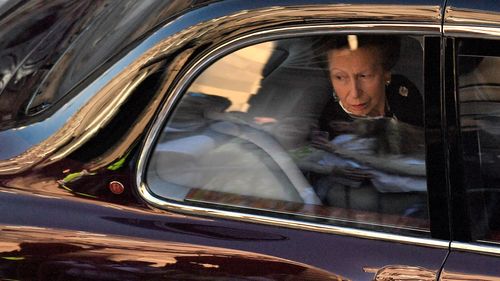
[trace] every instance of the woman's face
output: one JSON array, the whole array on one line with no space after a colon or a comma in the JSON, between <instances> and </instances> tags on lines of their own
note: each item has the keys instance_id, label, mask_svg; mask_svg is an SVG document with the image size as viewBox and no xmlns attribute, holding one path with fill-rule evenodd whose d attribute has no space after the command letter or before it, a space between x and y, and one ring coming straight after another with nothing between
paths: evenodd
<instances>
[{"instance_id":1,"label":"woman's face","mask_svg":"<svg viewBox=\"0 0 500 281\"><path fill-rule=\"evenodd\" d=\"M330 50L328 54L329 68L332 85L342 105L349 113L360 116L380 116L384 114L386 97L385 94L385 82L390 80L391 75L390 72L383 69L381 53L377 48L368 46L352 50L346 48Z\"/></svg>"}]
</instances>

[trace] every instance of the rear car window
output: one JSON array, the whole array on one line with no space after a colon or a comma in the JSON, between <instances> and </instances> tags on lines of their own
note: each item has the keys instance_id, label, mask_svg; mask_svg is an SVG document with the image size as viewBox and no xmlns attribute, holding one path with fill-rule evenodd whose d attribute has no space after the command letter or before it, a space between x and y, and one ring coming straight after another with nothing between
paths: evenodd
<instances>
[{"instance_id":1,"label":"rear car window","mask_svg":"<svg viewBox=\"0 0 500 281\"><path fill-rule=\"evenodd\" d=\"M168 119L155 147L147 171L147 183L152 193L168 201L206 207L279 217L292 217L300 220L402 233L410 232L426 236L429 228L425 166L422 96L422 76L423 38L416 36L366 36L353 34L292 38L265 42L245 47L224 56L201 72L185 92ZM390 50L382 46L397 46ZM392 44L380 44L385 40Z\"/></svg>"}]
</instances>

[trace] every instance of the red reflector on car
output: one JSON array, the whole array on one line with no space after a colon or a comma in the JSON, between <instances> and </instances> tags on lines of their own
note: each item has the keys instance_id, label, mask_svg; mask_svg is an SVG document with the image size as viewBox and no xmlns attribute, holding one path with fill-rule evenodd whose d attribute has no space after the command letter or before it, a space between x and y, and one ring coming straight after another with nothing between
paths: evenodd
<instances>
[{"instance_id":1,"label":"red reflector on car","mask_svg":"<svg viewBox=\"0 0 500 281\"><path fill-rule=\"evenodd\" d=\"M111 192L115 194L119 194L123 193L124 189L125 189L123 184L117 181L111 181L109 184L109 188Z\"/></svg>"}]
</instances>

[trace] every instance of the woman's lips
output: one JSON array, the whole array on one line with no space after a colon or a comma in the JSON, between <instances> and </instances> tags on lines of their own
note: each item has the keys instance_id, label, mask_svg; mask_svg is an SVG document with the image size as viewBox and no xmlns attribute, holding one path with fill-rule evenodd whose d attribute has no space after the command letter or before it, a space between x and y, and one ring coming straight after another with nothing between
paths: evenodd
<instances>
[{"instance_id":1,"label":"woman's lips","mask_svg":"<svg viewBox=\"0 0 500 281\"><path fill-rule=\"evenodd\" d=\"M358 104L352 104L351 107L352 109L357 111L365 109L367 105L367 103L362 103Z\"/></svg>"}]
</instances>

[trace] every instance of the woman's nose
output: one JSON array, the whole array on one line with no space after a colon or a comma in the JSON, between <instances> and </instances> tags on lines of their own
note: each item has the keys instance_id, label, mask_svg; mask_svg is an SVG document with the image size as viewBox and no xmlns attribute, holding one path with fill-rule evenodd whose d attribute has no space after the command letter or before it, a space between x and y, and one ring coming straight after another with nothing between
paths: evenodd
<instances>
[{"instance_id":1,"label":"woman's nose","mask_svg":"<svg viewBox=\"0 0 500 281\"><path fill-rule=\"evenodd\" d=\"M358 79L351 79L350 88L350 95L354 98L359 98L362 93L359 83Z\"/></svg>"}]
</instances>

